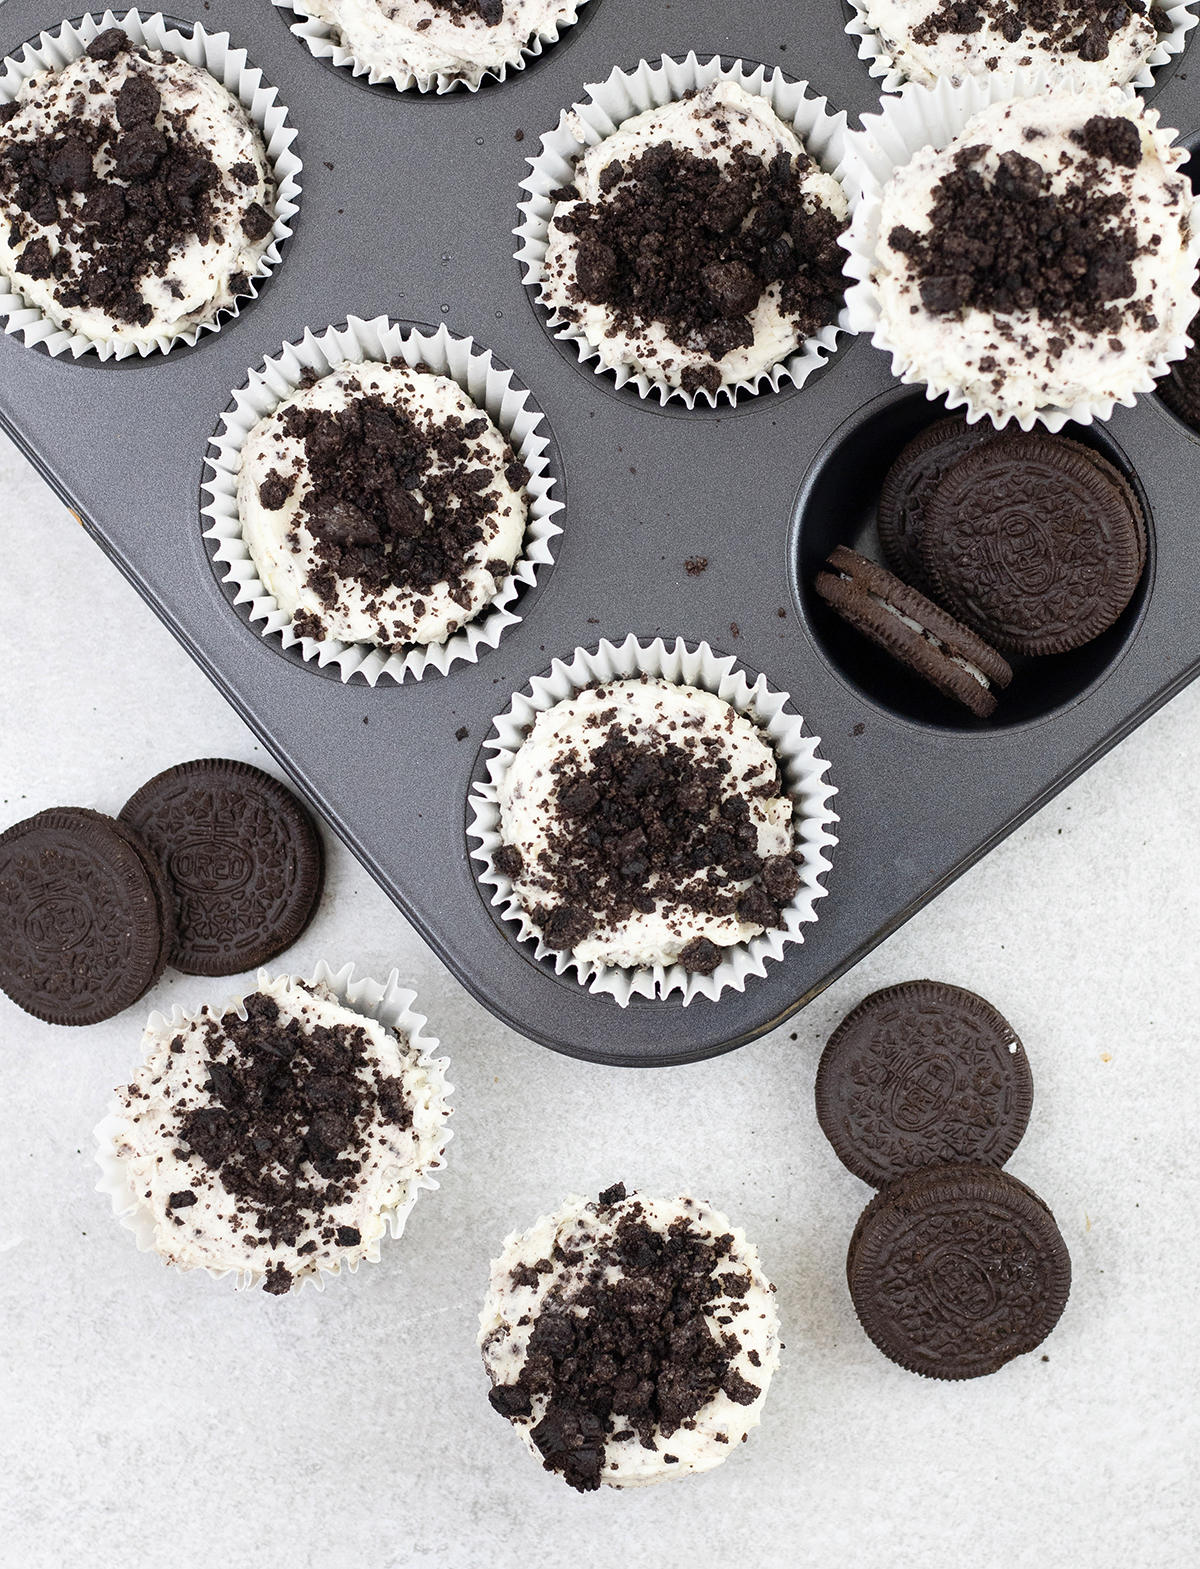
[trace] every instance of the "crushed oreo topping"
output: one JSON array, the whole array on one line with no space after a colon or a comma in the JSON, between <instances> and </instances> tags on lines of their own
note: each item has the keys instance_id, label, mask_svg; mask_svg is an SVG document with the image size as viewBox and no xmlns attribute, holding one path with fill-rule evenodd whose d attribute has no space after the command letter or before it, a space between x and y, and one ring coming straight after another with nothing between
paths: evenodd
<instances>
[{"instance_id":1,"label":"crushed oreo topping","mask_svg":"<svg viewBox=\"0 0 1200 1569\"><path fill-rule=\"evenodd\" d=\"M751 1281L729 1272L715 1277L715 1269L733 1248L733 1236L703 1237L688 1216L672 1222L665 1235L646 1224L644 1207L635 1200L617 1222L612 1238L595 1243L586 1282L565 1292L553 1288L542 1302L517 1382L492 1388L489 1398L494 1409L507 1418L531 1416L535 1399L547 1398L546 1408L531 1433L546 1470L559 1473L578 1492L598 1490L603 1472L605 1444L611 1439L638 1440L645 1449L657 1450L656 1435L667 1439L688 1423L723 1390L734 1403L749 1405L762 1393L731 1366L739 1347L732 1333L714 1334L711 1303L728 1294L728 1281L736 1278L743 1296ZM600 1195L601 1206L626 1199L622 1183ZM610 1283L603 1276L612 1267L621 1275Z\"/></svg>"},{"instance_id":2,"label":"crushed oreo topping","mask_svg":"<svg viewBox=\"0 0 1200 1569\"><path fill-rule=\"evenodd\" d=\"M576 948L595 926L626 922L634 912L653 913L658 898L671 907L752 922L767 928L783 927L779 907L794 895L801 879L791 857L758 855L758 828L750 813L750 799L772 800L784 792L777 764L755 782L729 783L730 766L718 737L680 734L680 741L635 739L623 725L612 722L585 760L576 753L550 767L558 776L551 793L553 820L539 867L525 869L530 886L550 894L554 901L538 903L529 912L552 948ZM691 969L710 974L721 956L715 944L688 943L684 963ZM497 868L514 877L521 857L514 849Z\"/></svg>"},{"instance_id":3,"label":"crushed oreo topping","mask_svg":"<svg viewBox=\"0 0 1200 1569\"><path fill-rule=\"evenodd\" d=\"M373 393L356 395L343 411L290 407L279 416L286 434L303 441L311 484L298 510L313 540L316 563L307 579L323 606L332 610L339 601L341 580L357 583L367 597L384 596L400 586L419 594L447 582L449 597L469 612L473 593L468 577L477 545L494 537L501 493L496 489L495 460L484 447L471 445L487 425L476 418L468 427L460 417L413 418L397 397ZM529 473L506 446L503 462L510 484L525 484ZM388 646L386 627L381 626L380 646Z\"/></svg>"},{"instance_id":4,"label":"crushed oreo topping","mask_svg":"<svg viewBox=\"0 0 1200 1569\"><path fill-rule=\"evenodd\" d=\"M212 1103L182 1113L179 1142L214 1173L270 1247L296 1245L302 1232L322 1224L322 1218L357 1190L367 1149L367 1132L381 1123L404 1131L413 1124L401 1079L385 1075L371 1060L370 1040L361 1026L345 1024L330 1027L284 1016L273 998L257 991L244 999L245 1020L233 1009L203 1023ZM354 1227L339 1226L336 1235L339 1247L357 1246L361 1239ZM172 1208L179 1209L182 1195L172 1195ZM268 1281L266 1290L287 1290Z\"/></svg>"},{"instance_id":5,"label":"crushed oreo topping","mask_svg":"<svg viewBox=\"0 0 1200 1569\"><path fill-rule=\"evenodd\" d=\"M1108 57L1110 40L1127 25L1131 15L1146 16L1149 8L1146 0L943 0L943 4L913 30L913 40L923 46L933 45L942 34L973 35L987 29L1012 44L1026 38L1029 46L1077 54L1082 61L1095 62Z\"/></svg>"},{"instance_id":6,"label":"crushed oreo topping","mask_svg":"<svg viewBox=\"0 0 1200 1569\"><path fill-rule=\"evenodd\" d=\"M842 255L836 241L845 224L800 187L813 162L782 151L769 163L737 146L726 166L665 143L651 147L627 166L611 162L599 177L603 198L595 203L577 201L578 191L568 188L557 195L576 204L552 218L557 230L577 237L576 278L570 297L610 308L616 329L635 333L645 321L661 321L674 343L718 359L755 341L750 314L769 285L780 283L780 311L795 320L800 337L807 337L835 318L843 288ZM721 385L716 364L696 370L688 390Z\"/></svg>"},{"instance_id":7,"label":"crushed oreo topping","mask_svg":"<svg viewBox=\"0 0 1200 1569\"><path fill-rule=\"evenodd\" d=\"M184 115L163 111L159 90L144 70L152 61L120 28L111 28L94 39L86 54L96 63L96 83L101 84L127 68L131 73L115 94L116 124L89 115L83 94L72 100L72 114L60 114L53 127L31 137L15 130L21 103L0 117L0 127L15 127L7 136L0 134L0 208L12 222L9 243L15 248L24 234L28 242L15 258L18 271L37 281L57 279L54 297L63 310L98 309L118 323L145 328L155 312L140 290L147 277L165 278L192 235L205 245L221 239L221 229L245 209L250 214L247 234L257 240L261 212L268 233L274 220L256 203L243 210L244 193L238 181L227 181L202 142L187 127ZM47 235L29 237L33 225L53 230L57 244L52 254Z\"/></svg>"},{"instance_id":8,"label":"crushed oreo topping","mask_svg":"<svg viewBox=\"0 0 1200 1569\"><path fill-rule=\"evenodd\" d=\"M1130 297L1137 287L1131 264L1139 247L1125 194L1098 189L1099 165L1089 171L1088 160L1105 158L1130 167L1141 156L1137 128L1125 117L1093 116L1077 137L1089 156L1078 169L1078 178L1060 196L1049 192L1050 178L1037 162L1013 150L1002 153L994 177L973 166L990 151L985 144L959 149L952 169L935 185L929 232L920 235L901 225L891 229L889 245L906 256L918 279L922 304L933 315L955 315L968 306L995 313L1033 311L1043 322L1069 324L1095 335L1115 331L1123 322L1123 313L1110 302Z\"/></svg>"},{"instance_id":9,"label":"crushed oreo topping","mask_svg":"<svg viewBox=\"0 0 1200 1569\"><path fill-rule=\"evenodd\" d=\"M472 15L479 17L488 28L499 25L503 18L503 0L427 0L434 9L447 13L454 21Z\"/></svg>"}]
</instances>

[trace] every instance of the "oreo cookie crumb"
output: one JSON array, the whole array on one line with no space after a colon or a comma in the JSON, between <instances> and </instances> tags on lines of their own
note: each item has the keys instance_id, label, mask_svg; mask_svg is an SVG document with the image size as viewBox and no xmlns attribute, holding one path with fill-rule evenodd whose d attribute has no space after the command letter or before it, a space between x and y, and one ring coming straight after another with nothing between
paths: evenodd
<instances>
[{"instance_id":1,"label":"oreo cookie crumb","mask_svg":"<svg viewBox=\"0 0 1200 1569\"><path fill-rule=\"evenodd\" d=\"M706 571L708 564L708 558L704 556L696 556L686 560L684 564L688 575L695 576L701 575Z\"/></svg>"},{"instance_id":2,"label":"oreo cookie crumb","mask_svg":"<svg viewBox=\"0 0 1200 1569\"><path fill-rule=\"evenodd\" d=\"M1029 49L1077 54L1082 61L1095 62L1108 57L1110 41L1126 24L1130 14L1146 16L1148 0L1036 0L944 0L941 6L912 30L915 43L928 46L944 34L973 36L987 28L1011 43L1019 42L1027 33L1040 36L1028 39Z\"/></svg>"}]
</instances>

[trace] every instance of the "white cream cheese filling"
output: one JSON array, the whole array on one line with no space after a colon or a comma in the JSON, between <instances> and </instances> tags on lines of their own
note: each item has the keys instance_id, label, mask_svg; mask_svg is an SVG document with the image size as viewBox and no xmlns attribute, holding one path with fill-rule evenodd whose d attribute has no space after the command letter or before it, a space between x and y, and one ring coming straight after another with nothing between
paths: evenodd
<instances>
[{"instance_id":1,"label":"white cream cheese filling","mask_svg":"<svg viewBox=\"0 0 1200 1569\"><path fill-rule=\"evenodd\" d=\"M716 1467L759 1424L770 1381L780 1359L779 1326L773 1287L764 1276L755 1247L719 1211L686 1195L676 1200L655 1200L636 1193L608 1207L572 1194L555 1214L543 1217L523 1233L514 1232L505 1239L501 1256L493 1262L477 1338L492 1385L513 1384L520 1375L538 1314L547 1306L567 1306L594 1266L596 1243L610 1243L623 1216L638 1213L650 1229L664 1236L674 1222L687 1218L702 1239L732 1236L731 1249L714 1264L713 1276L731 1273L750 1279L743 1297L723 1292L713 1298L712 1333L732 1335L738 1344L730 1368L760 1391L751 1404L737 1404L722 1390L669 1437L658 1430L650 1437L654 1448L644 1448L637 1438L605 1442L602 1475L605 1483L616 1488L646 1485ZM512 1419L530 1453L542 1459L531 1434L545 1412L546 1396L537 1396L530 1416ZM548 1260L554 1267L537 1275L537 1285L518 1284L512 1276ZM574 1264L553 1256L557 1247L561 1254L582 1252L583 1260ZM622 1278L623 1269L609 1265L604 1279L609 1283ZM618 1417L616 1431L627 1425Z\"/></svg>"},{"instance_id":2,"label":"white cream cheese filling","mask_svg":"<svg viewBox=\"0 0 1200 1569\"><path fill-rule=\"evenodd\" d=\"M791 854L794 845L793 802L785 795L766 798L748 794L750 789L774 777L778 761L759 728L721 699L707 691L662 680L621 680L583 691L540 713L497 788L501 839L521 852L523 870L514 880L514 891L527 912L544 901L554 885L550 834L557 818L551 798L557 782L557 766L572 758L583 761L602 744L612 723L621 726L634 740L669 741L696 752L702 760L718 754L731 764L726 778L731 795L741 784L758 837L756 852L761 857ZM690 942L702 936L721 948L751 939L764 930L758 924L689 908L674 894L656 899L653 913L636 911L620 922L601 922L573 951L582 962L625 967L669 966ZM727 892L745 891L750 881L730 882ZM702 748L706 737L720 744L715 755ZM705 870L692 874L697 889L705 884ZM543 853L551 860L548 868L539 861ZM646 886L653 895L657 875ZM601 724L599 714L612 714Z\"/></svg>"},{"instance_id":3,"label":"white cream cheese filling","mask_svg":"<svg viewBox=\"0 0 1200 1569\"><path fill-rule=\"evenodd\" d=\"M842 220L849 210L846 195L839 182L812 162L795 132L776 116L767 100L730 81L717 81L687 100L678 100L625 120L612 135L587 150L576 167L574 182L581 201L604 202L599 178L611 162L627 165L652 146L668 145L727 166L738 147L768 163L782 150L807 167L801 182L810 212L823 205ZM754 341L716 360L702 345L677 343L659 320L640 321L634 333L616 325L613 307L575 298L577 236L562 233L551 217L540 300L570 317L609 369L625 364L670 387L680 387L685 371L719 367L723 386L752 380L795 351L801 342L794 318L782 313L779 281L769 284L749 315ZM560 203L555 214L572 211L574 202Z\"/></svg>"},{"instance_id":4,"label":"white cream cheese filling","mask_svg":"<svg viewBox=\"0 0 1200 1569\"><path fill-rule=\"evenodd\" d=\"M480 613L494 598L522 548L527 518L525 494L512 488L504 472L515 456L502 433L450 378L369 362L345 362L310 388L297 391L251 429L239 456L237 495L242 534L266 590L289 617L303 611L320 621L327 639L387 646L440 643ZM483 418L486 429L468 441L469 466L490 470L486 493L491 504L481 538L466 552L463 588L468 604L451 597L448 580L425 590L399 583L386 592L368 592L355 578L338 578L335 605L328 606L312 586L311 575L320 568L315 540L299 513L312 488L303 439L287 434L284 417L293 408L341 411L361 396L378 393L388 405L398 404L420 427L436 427L454 416L469 424ZM273 471L297 481L281 507L271 511L261 502L260 487ZM439 458L426 472L431 478L453 467ZM504 571L494 577L486 563L504 562ZM415 498L429 509L419 488Z\"/></svg>"}]
</instances>

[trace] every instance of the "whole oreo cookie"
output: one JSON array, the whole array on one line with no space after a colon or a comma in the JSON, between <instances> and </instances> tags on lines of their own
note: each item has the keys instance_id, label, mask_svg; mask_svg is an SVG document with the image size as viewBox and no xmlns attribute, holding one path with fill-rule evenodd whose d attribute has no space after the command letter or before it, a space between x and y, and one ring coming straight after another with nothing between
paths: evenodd
<instances>
[{"instance_id":1,"label":"whole oreo cookie","mask_svg":"<svg viewBox=\"0 0 1200 1569\"><path fill-rule=\"evenodd\" d=\"M151 779L123 807L119 817L142 837L162 861L175 897L176 937L169 962L184 973L212 976L236 974L265 964L299 938L318 905L323 878L323 857L320 836L304 807L284 785L257 768L237 761L207 759L179 765Z\"/></svg>"},{"instance_id":2,"label":"whole oreo cookie","mask_svg":"<svg viewBox=\"0 0 1200 1569\"><path fill-rule=\"evenodd\" d=\"M866 1333L887 1357L909 1370L930 1377L956 1380L984 1376L1039 1345L1056 1325L1069 1295L1071 1276L1069 1253L1048 1207L1030 1189L1006 1173L987 1166L930 1167L884 1188L863 1211L851 1239L846 1272L854 1307Z\"/></svg>"},{"instance_id":3,"label":"whole oreo cookie","mask_svg":"<svg viewBox=\"0 0 1200 1569\"><path fill-rule=\"evenodd\" d=\"M985 719L997 707L993 687L1006 687L1013 676L1010 666L991 646L919 592L876 563L841 545L828 556L827 568L815 578L814 589L842 619L883 648L900 663L935 686L940 692Z\"/></svg>"},{"instance_id":4,"label":"whole oreo cookie","mask_svg":"<svg viewBox=\"0 0 1200 1569\"><path fill-rule=\"evenodd\" d=\"M976 447L995 436L995 429L987 419L971 426L960 415L936 421L905 446L887 473L877 509L877 530L885 558L894 572L907 583L927 594L931 591L921 555L921 540L927 503L949 467Z\"/></svg>"},{"instance_id":5,"label":"whole oreo cookie","mask_svg":"<svg viewBox=\"0 0 1200 1569\"><path fill-rule=\"evenodd\" d=\"M922 559L937 600L1004 654L1043 655L1065 652L1093 640L1114 623L1131 599L1145 563L1145 525L1131 488L1110 465L1076 442L1051 436L999 436L964 456L947 471L929 501L921 541Z\"/></svg>"},{"instance_id":6,"label":"whole oreo cookie","mask_svg":"<svg viewBox=\"0 0 1200 1569\"><path fill-rule=\"evenodd\" d=\"M128 827L86 809L62 808L44 811L0 834L0 986L20 1007L49 1023L84 1026L112 1017L137 1001L161 975L174 933L171 899L153 854Z\"/></svg>"},{"instance_id":7,"label":"whole oreo cookie","mask_svg":"<svg viewBox=\"0 0 1200 1569\"><path fill-rule=\"evenodd\" d=\"M968 990L929 980L917 980L880 990L863 1000L842 1021L828 1041L817 1070L815 1090L818 1121L842 1163L860 1178L877 1188L924 1167L958 1162L1001 1166L1011 1156L1026 1129L1033 1102L1033 1083L1026 1055L1012 1027L990 1003Z\"/></svg>"}]
</instances>

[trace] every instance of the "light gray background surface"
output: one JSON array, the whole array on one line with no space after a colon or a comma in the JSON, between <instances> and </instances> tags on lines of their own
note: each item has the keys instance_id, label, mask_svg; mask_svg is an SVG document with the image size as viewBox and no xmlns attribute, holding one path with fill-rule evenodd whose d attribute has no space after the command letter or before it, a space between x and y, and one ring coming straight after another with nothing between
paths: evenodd
<instances>
[{"instance_id":1,"label":"light gray background surface","mask_svg":"<svg viewBox=\"0 0 1200 1569\"><path fill-rule=\"evenodd\" d=\"M106 1024L74 1031L39 1024L0 996L3 1342L0 1351L0 1561L14 1565L335 1569L782 1565L954 1569L961 1565L1157 1569L1195 1564L1200 1456L1196 1127L1200 1062L1200 684L1168 706L789 1025L732 1055L692 1067L632 1073L564 1060L502 1028L461 989L347 854L327 839L329 871L323 908L285 963L307 974L320 956L381 978L396 966L452 1062L455 1137L440 1192L423 1195L402 1239L356 1275L282 1301L167 1269L137 1249L95 1190L92 1129L139 1058L140 1028L149 1009L223 1001L239 984L167 974L142 1004ZM1027 1049L1037 1089L1031 1126L1010 1167L1052 1205L1073 1257L1074 1288L1063 1320L1040 1352L965 1386L928 1383L887 1363L858 1329L844 1284L845 1245L869 1190L840 1166L815 1124L811 1084L822 1043L845 1012L871 989L926 975L981 991L1012 1021ZM719 1471L638 1493L579 1496L539 1469L488 1403L474 1336L490 1260L507 1231L618 1178L658 1193L702 1193L747 1230L778 1289L786 1349L759 1428ZM0 828L53 804L113 811L152 773L184 759L216 754L269 765L252 736L13 449L0 438L3 679L0 737ZM831 898L854 898L834 872Z\"/></svg>"}]
</instances>

